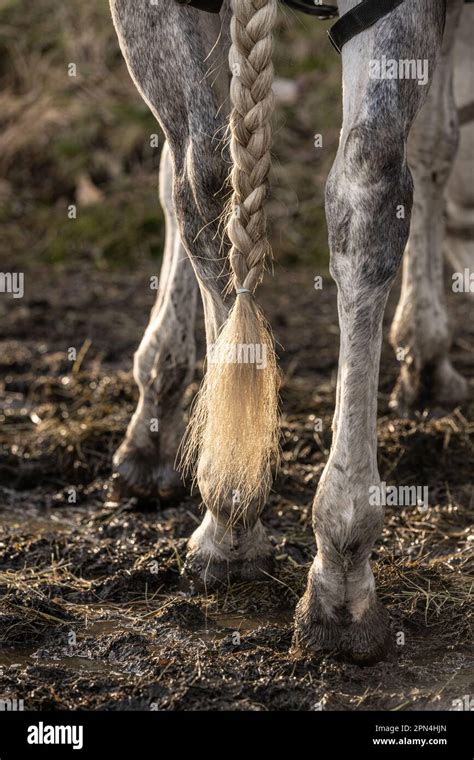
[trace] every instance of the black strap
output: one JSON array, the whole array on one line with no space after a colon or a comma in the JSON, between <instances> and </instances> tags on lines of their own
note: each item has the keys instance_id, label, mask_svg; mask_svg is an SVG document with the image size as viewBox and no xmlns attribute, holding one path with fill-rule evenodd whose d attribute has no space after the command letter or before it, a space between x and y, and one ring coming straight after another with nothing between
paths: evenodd
<instances>
[{"instance_id":1,"label":"black strap","mask_svg":"<svg viewBox=\"0 0 474 760\"><path fill-rule=\"evenodd\" d=\"M331 28L328 32L328 36L336 50L340 53L345 43L374 24L401 4L405 0L362 0L359 4L344 14ZM337 7L333 5L317 3L313 0L281 0L284 4L310 15L325 19L335 18L338 14ZM219 13L224 0L175 0L182 5L188 5L194 8L213 13ZM474 0L463 0L467 3L474 3Z\"/></svg>"},{"instance_id":2,"label":"black strap","mask_svg":"<svg viewBox=\"0 0 474 760\"><path fill-rule=\"evenodd\" d=\"M391 12L405 0L363 0L359 4L344 14L331 28L328 32L328 36L336 50L340 53L344 44L361 32L365 30L374 24L380 19Z\"/></svg>"},{"instance_id":3,"label":"black strap","mask_svg":"<svg viewBox=\"0 0 474 760\"><path fill-rule=\"evenodd\" d=\"M282 0L283 4L287 5L292 8L307 14L312 15L324 20L335 18L339 15L337 7L333 5L321 3L315 3L314 0ZM219 13L223 4L223 0L175 0L179 5L186 5L201 10L213 13Z\"/></svg>"},{"instance_id":4,"label":"black strap","mask_svg":"<svg viewBox=\"0 0 474 760\"><path fill-rule=\"evenodd\" d=\"M324 20L338 17L338 8L334 5L319 3L315 3L314 0L282 0L283 3L294 9L310 15L312 15ZM179 5L188 5L194 8L212 13L219 13L223 4L223 0L175 0Z\"/></svg>"},{"instance_id":5,"label":"black strap","mask_svg":"<svg viewBox=\"0 0 474 760\"><path fill-rule=\"evenodd\" d=\"M342 16L331 28L327 33L336 50L341 51L344 44L362 31L366 29L403 2L403 0L364 0ZM284 4L304 13L323 19L330 19L338 16L338 8L334 5L319 3L314 0L281 0ZM224 0L176 0L179 4L188 6L212 13L219 13ZM474 0L465 0L469 2Z\"/></svg>"},{"instance_id":6,"label":"black strap","mask_svg":"<svg viewBox=\"0 0 474 760\"><path fill-rule=\"evenodd\" d=\"M204 11L212 13L219 13L223 4L223 0L175 0L180 5L187 5L194 8Z\"/></svg>"}]
</instances>

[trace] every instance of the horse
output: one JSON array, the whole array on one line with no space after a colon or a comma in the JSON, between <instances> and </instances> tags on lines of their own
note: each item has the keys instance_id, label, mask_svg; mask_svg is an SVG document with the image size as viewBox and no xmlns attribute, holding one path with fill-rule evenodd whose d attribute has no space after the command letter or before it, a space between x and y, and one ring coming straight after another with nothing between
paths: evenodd
<instances>
[{"instance_id":1,"label":"horse","mask_svg":"<svg viewBox=\"0 0 474 760\"><path fill-rule=\"evenodd\" d=\"M157 495L163 502L179 495L184 487L176 456L196 481L206 510L203 520L189 540L184 573L207 588L224 583L261 578L272 569L272 546L260 519L279 458L279 373L271 330L257 302L256 292L271 255L265 212L271 159L271 118L274 102L272 52L277 0L225 0L214 13L171 0L109 0L122 53L136 87L158 121L166 139L160 162L160 198L166 221L166 239L158 293L145 334L134 357L134 378L139 390L139 403L113 461L119 494ZM390 406L402 417L431 405L451 406L464 402L468 385L449 360L450 333L443 291L442 260L447 246L458 263L466 261L474 204L472 177L472 128L468 123L460 141L459 115L453 94L453 76L466 80L472 68L473 11L460 0L400 0L368 23L334 39L342 55L343 117L338 152L327 180L325 203L330 253L330 272L337 285L340 348L331 450L313 502L313 524L317 550L305 591L295 610L293 652L311 656L334 652L361 665L383 659L391 647L390 619L378 597L369 558L383 525L384 505L369 495L381 485L377 465L377 397L383 316L389 292L403 259L403 284L389 339L400 360L400 372ZM208 367L186 431L182 399L193 378L195 359L195 313L199 294L204 308ZM338 0L340 20L363 17L361 9L375 10L373 0ZM469 111L467 88L460 97Z\"/></svg>"}]
</instances>

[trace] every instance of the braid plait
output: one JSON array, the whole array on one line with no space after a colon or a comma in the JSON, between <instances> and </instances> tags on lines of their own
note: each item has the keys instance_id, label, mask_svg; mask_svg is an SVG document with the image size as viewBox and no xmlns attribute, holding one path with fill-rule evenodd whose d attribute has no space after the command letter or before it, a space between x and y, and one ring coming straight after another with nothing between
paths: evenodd
<instances>
[{"instance_id":1,"label":"braid plait","mask_svg":"<svg viewBox=\"0 0 474 760\"><path fill-rule=\"evenodd\" d=\"M232 75L230 94L233 108L230 116L232 169L231 180L233 189L232 210L227 229L231 245L230 262L234 277L234 288L246 288L253 292L262 278L265 262L272 254L267 237L265 205L268 189L268 178L271 162L271 119L274 103L272 87L273 75L272 54L273 50L272 33L277 11L276 0L232 0L231 45L229 59Z\"/></svg>"},{"instance_id":2,"label":"braid plait","mask_svg":"<svg viewBox=\"0 0 474 760\"><path fill-rule=\"evenodd\" d=\"M262 277L266 260L272 255L267 237L265 207L271 158L271 117L273 109L272 31L276 18L276 0L231 0L232 7L230 65L232 71L230 94L232 105L230 120L230 148L233 165L231 174L233 207L227 222L227 234L231 244L229 255L232 280L237 296L213 344L205 376L193 407L182 451L182 467L196 478L203 501L214 515L223 514L230 525L254 525L271 487L273 469L277 469L279 458L279 415L278 402L280 379L271 329L253 295Z\"/></svg>"}]
</instances>

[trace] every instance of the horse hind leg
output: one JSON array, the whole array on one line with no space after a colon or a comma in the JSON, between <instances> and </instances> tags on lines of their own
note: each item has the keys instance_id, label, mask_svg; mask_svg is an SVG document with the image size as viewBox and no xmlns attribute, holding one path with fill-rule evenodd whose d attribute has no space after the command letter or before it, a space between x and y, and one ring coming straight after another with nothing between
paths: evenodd
<instances>
[{"instance_id":1,"label":"horse hind leg","mask_svg":"<svg viewBox=\"0 0 474 760\"><path fill-rule=\"evenodd\" d=\"M454 43L463 0L456 0L447 4L447 17L442 49L426 101L413 125L408 142L408 162L414 179L415 189L410 235L404 260L401 296L391 329L390 340L400 362L400 374L391 399L391 407L401 416L425 409L451 407L463 401L467 394L467 383L453 366L449 356L451 336L444 291L443 250L445 243L445 192L456 155L459 134L456 109L452 88Z\"/></svg>"},{"instance_id":2,"label":"horse hind leg","mask_svg":"<svg viewBox=\"0 0 474 760\"><path fill-rule=\"evenodd\" d=\"M160 198L166 217L166 242L158 292L149 323L134 359L134 376L140 391L139 401L123 442L113 457L116 474L114 489L119 493L157 494L162 496L178 494L181 479L174 465L185 426L182 407L183 394L193 374L195 358L194 325L198 285L203 296L208 334L216 333L225 314L219 277L223 268L216 255L220 245L216 222L223 208L218 192L225 180L221 159L213 136L220 123L215 117L218 110L215 92L210 87L205 60L211 48L201 27L203 13L161 0L153 4L143 0L110 0L112 15L122 51L135 85L162 127L166 138L160 166ZM218 38L218 25L214 39Z\"/></svg>"},{"instance_id":3,"label":"horse hind leg","mask_svg":"<svg viewBox=\"0 0 474 760\"><path fill-rule=\"evenodd\" d=\"M313 507L313 522L318 552L309 573L307 588L296 609L294 651L313 654L338 653L360 664L382 659L390 645L389 616L378 598L370 562L372 548L381 531L384 513L381 483L377 465L377 397L383 311L408 238L414 186L406 160L406 140L412 122L425 97L426 89L413 79L389 80L367 75L370 64L385 57L391 60L427 60L429 72L434 68L441 44L444 15L444 0L416 0L402 6L343 47L344 117L338 153L326 189L326 207L331 255L331 273L337 284L341 340L337 419L329 459L316 492ZM339 3L344 12L354 0Z\"/></svg>"},{"instance_id":4,"label":"horse hind leg","mask_svg":"<svg viewBox=\"0 0 474 760\"><path fill-rule=\"evenodd\" d=\"M459 277L467 270L470 278L474 278L474 102L473 90L474 72L474 52L472 42L474 31L474 6L465 4L462 13L454 50L454 95L458 109L460 130L458 151L448 184L447 193L447 232L445 244L446 255L455 272ZM468 290L466 295L474 296L474 282ZM464 285L462 292L467 292Z\"/></svg>"},{"instance_id":5,"label":"horse hind leg","mask_svg":"<svg viewBox=\"0 0 474 760\"><path fill-rule=\"evenodd\" d=\"M139 402L130 422L123 442L115 453L111 497L116 498L132 495L143 497L158 497L162 501L176 500L184 491L182 479L175 466L176 455L185 427L183 407L183 396L193 376L195 363L194 326L198 288L195 275L180 239L172 197L172 167L169 146L164 144L160 167L160 200L165 214L166 226L165 246L157 296L147 328L134 358L134 378L139 390Z\"/></svg>"},{"instance_id":6,"label":"horse hind leg","mask_svg":"<svg viewBox=\"0 0 474 760\"><path fill-rule=\"evenodd\" d=\"M222 231L222 214L228 190L229 156L225 140L227 124L226 104L229 98L228 42L229 28L225 8L221 17L208 14L164 0L152 4L145 0L111 0L112 12L121 47L135 84L162 127L168 143L172 170L172 198L179 236L194 271L203 303L208 351L215 342L228 313L228 305L223 295L228 279L228 264ZM229 515L233 505L225 503L207 511L202 523L190 539L186 567L187 574L208 586L230 579L251 579L270 566L272 549L261 522L259 509L248 509L245 520L229 527ZM148 356L146 347L139 351L144 367L145 384L150 371L145 367L153 351ZM183 366L184 379L190 363L191 349L188 345ZM203 494L206 485L201 478L199 485ZM171 458L176 454L173 441ZM145 424L149 411L142 417Z\"/></svg>"}]
</instances>

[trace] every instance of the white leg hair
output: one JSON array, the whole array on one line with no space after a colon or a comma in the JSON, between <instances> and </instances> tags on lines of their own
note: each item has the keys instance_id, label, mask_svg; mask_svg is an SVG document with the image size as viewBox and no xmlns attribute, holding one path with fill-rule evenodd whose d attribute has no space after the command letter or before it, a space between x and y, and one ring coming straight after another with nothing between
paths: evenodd
<instances>
[{"instance_id":1,"label":"white leg hair","mask_svg":"<svg viewBox=\"0 0 474 760\"><path fill-rule=\"evenodd\" d=\"M195 275L179 235L172 197L172 167L168 146L164 145L160 168L160 198L166 221L166 240L157 296L146 331L134 358L134 377L140 392L138 405L128 427L125 439L114 456L115 477L114 486L115 492L143 495L157 495L164 499L178 496L182 491L182 480L174 465L180 441L184 431L182 396L193 375L195 360L194 324L198 289Z\"/></svg>"},{"instance_id":2,"label":"white leg hair","mask_svg":"<svg viewBox=\"0 0 474 760\"><path fill-rule=\"evenodd\" d=\"M377 460L376 422L378 381L383 311L408 238L414 185L406 161L406 142L411 124L425 98L427 89L412 78L378 79L373 64L382 60L427 60L430 78L441 47L444 12L443 0L411 0L348 43L342 51L344 95L343 124L338 153L326 186L326 208L331 254L331 273L338 286L338 308L341 333L336 420L330 456L318 487L313 506L313 521L318 552L309 574L306 592L296 608L294 650L315 653L339 651L356 662L373 661L383 656L390 642L387 614L378 599L369 560L374 542L380 534L383 521L383 506L370 498L372 489L380 488ZM356 4L353 0L338 3L342 12Z\"/></svg>"}]
</instances>

